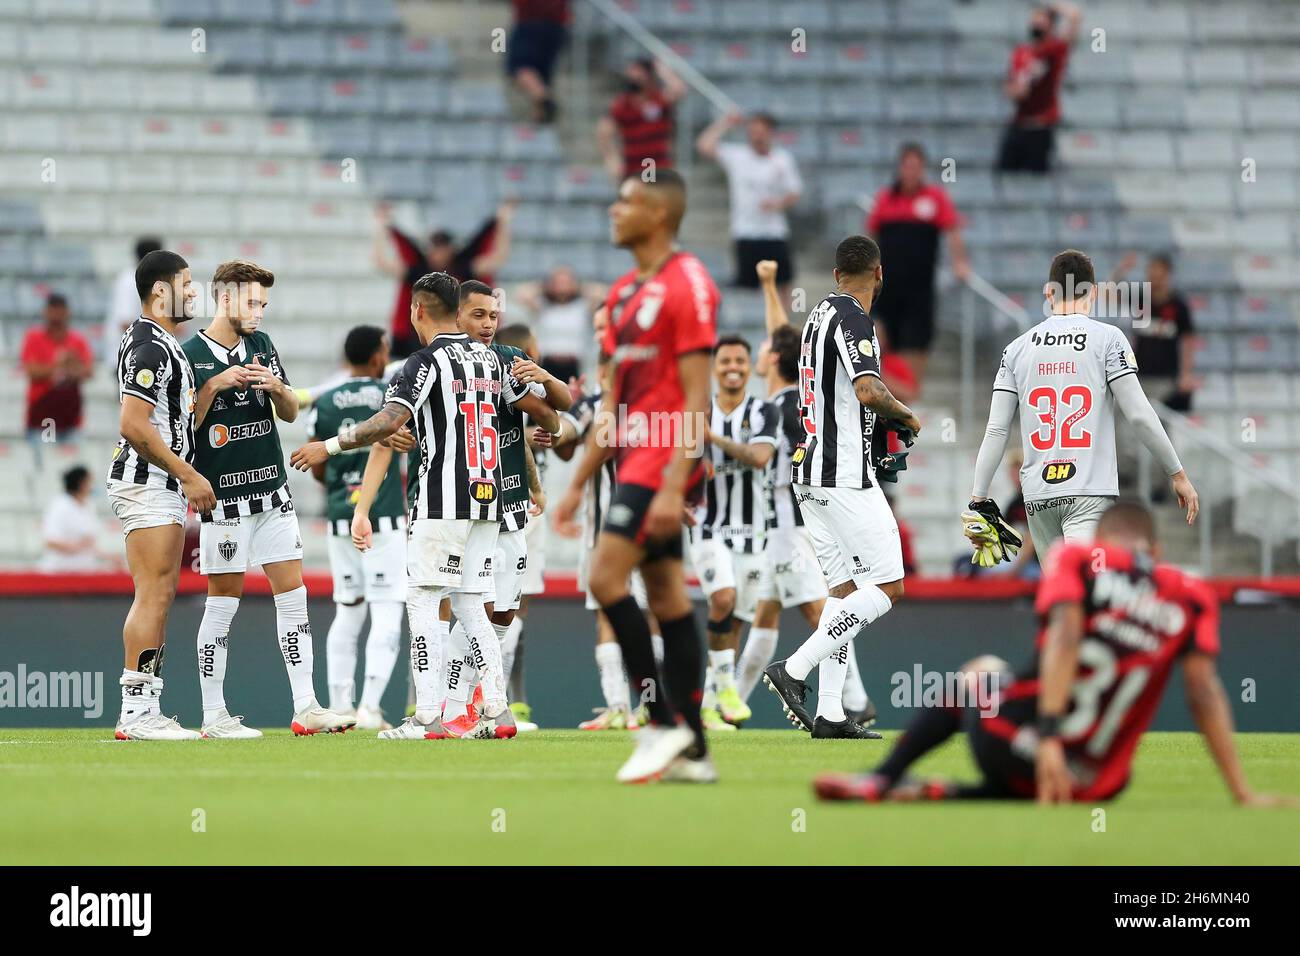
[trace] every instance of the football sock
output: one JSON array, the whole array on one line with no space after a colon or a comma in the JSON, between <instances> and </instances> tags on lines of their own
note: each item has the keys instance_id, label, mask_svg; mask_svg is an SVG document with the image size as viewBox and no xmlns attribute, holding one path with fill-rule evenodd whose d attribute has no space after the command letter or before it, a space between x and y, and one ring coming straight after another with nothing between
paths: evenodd
<instances>
[{"instance_id":1,"label":"football sock","mask_svg":"<svg viewBox=\"0 0 1300 956\"><path fill-rule=\"evenodd\" d=\"M860 711L866 708L868 701L868 696L861 678L858 665L856 660L855 643L851 641L847 646L847 669L843 689L843 705L850 710Z\"/></svg>"},{"instance_id":2,"label":"football sock","mask_svg":"<svg viewBox=\"0 0 1300 956\"><path fill-rule=\"evenodd\" d=\"M507 705L506 681L503 674L500 644L493 630L483 603L483 595L460 592L454 592L451 596L452 609L459 622L463 624L469 648L469 657L480 672L480 680L483 692L483 711L485 716L492 718L498 716Z\"/></svg>"},{"instance_id":3,"label":"football sock","mask_svg":"<svg viewBox=\"0 0 1300 956\"><path fill-rule=\"evenodd\" d=\"M446 646L446 655L447 659L445 685L446 697L443 707L443 720L452 720L465 715L471 692L470 671L474 668L469 655L468 637L459 619L450 629Z\"/></svg>"},{"instance_id":4,"label":"football sock","mask_svg":"<svg viewBox=\"0 0 1300 956\"><path fill-rule=\"evenodd\" d=\"M717 709L717 687L715 681L715 673L711 658L706 665L702 689L701 707Z\"/></svg>"},{"instance_id":5,"label":"football sock","mask_svg":"<svg viewBox=\"0 0 1300 956\"><path fill-rule=\"evenodd\" d=\"M890 599L878 586L865 584L841 600L828 599L817 629L787 661L786 668L790 676L798 680L805 680L813 668L855 637L857 633L889 611L892 606Z\"/></svg>"},{"instance_id":6,"label":"football sock","mask_svg":"<svg viewBox=\"0 0 1300 956\"><path fill-rule=\"evenodd\" d=\"M382 698L391 678L400 651L402 603L395 601L383 601L370 604L371 623L367 639L363 688L360 704L372 710L380 710Z\"/></svg>"},{"instance_id":7,"label":"football sock","mask_svg":"<svg viewBox=\"0 0 1300 956\"><path fill-rule=\"evenodd\" d=\"M959 730L962 712L959 708L936 707L923 709L897 741L892 751L874 772L888 778L892 784L902 776L909 766L930 750L941 744Z\"/></svg>"},{"instance_id":8,"label":"football sock","mask_svg":"<svg viewBox=\"0 0 1300 956\"><path fill-rule=\"evenodd\" d=\"M204 726L216 719L226 708L224 697L224 679L227 667L228 643L230 629L239 605L239 598L224 596L207 596L205 604L205 611L198 630L197 645L199 676L202 700Z\"/></svg>"},{"instance_id":9,"label":"football sock","mask_svg":"<svg viewBox=\"0 0 1300 956\"><path fill-rule=\"evenodd\" d=\"M295 714L318 704L313 685L314 652L307 610L307 590L304 585L294 589L274 596L276 609L278 640L289 678Z\"/></svg>"},{"instance_id":10,"label":"football sock","mask_svg":"<svg viewBox=\"0 0 1300 956\"><path fill-rule=\"evenodd\" d=\"M696 744L691 756L697 758L706 755L707 749L700 712L702 698L701 677L703 658L699 633L693 612L673 621L660 621L665 647L664 672L667 694L676 710L695 733Z\"/></svg>"},{"instance_id":11,"label":"football sock","mask_svg":"<svg viewBox=\"0 0 1300 956\"><path fill-rule=\"evenodd\" d=\"M516 637L511 670L509 676L508 695L511 701L526 702L524 681L525 675L524 653L526 636L523 619L517 614L515 619L519 624L519 630Z\"/></svg>"},{"instance_id":12,"label":"football sock","mask_svg":"<svg viewBox=\"0 0 1300 956\"><path fill-rule=\"evenodd\" d=\"M357 660L358 643L367 615L367 607L363 601L353 605L335 603L336 612L327 634L327 682L329 690L330 709L340 712L353 707L355 688L354 683Z\"/></svg>"},{"instance_id":13,"label":"football sock","mask_svg":"<svg viewBox=\"0 0 1300 956\"><path fill-rule=\"evenodd\" d=\"M845 717L842 701L843 688L848 666L847 659L848 645L844 645L818 664L818 701L816 715L835 722L843 721Z\"/></svg>"},{"instance_id":14,"label":"football sock","mask_svg":"<svg viewBox=\"0 0 1300 956\"><path fill-rule=\"evenodd\" d=\"M653 632L651 634L651 640L653 656L656 666L662 667L664 656L664 646L662 634Z\"/></svg>"},{"instance_id":15,"label":"football sock","mask_svg":"<svg viewBox=\"0 0 1300 956\"><path fill-rule=\"evenodd\" d=\"M607 708L611 710L621 709L625 711L630 710L630 703L627 678L624 671L621 649L617 643L603 643L595 646L595 655L602 692Z\"/></svg>"},{"instance_id":16,"label":"football sock","mask_svg":"<svg viewBox=\"0 0 1300 956\"><path fill-rule=\"evenodd\" d=\"M655 663L649 626L644 614L631 595L625 595L621 600L602 608L616 636L632 688L633 706L646 705L652 722L669 727L676 725L677 715L661 685L659 671Z\"/></svg>"},{"instance_id":17,"label":"football sock","mask_svg":"<svg viewBox=\"0 0 1300 956\"><path fill-rule=\"evenodd\" d=\"M524 619L516 615L509 624L497 632L501 640L502 670L513 687L513 675L517 651L524 623Z\"/></svg>"},{"instance_id":18,"label":"football sock","mask_svg":"<svg viewBox=\"0 0 1300 956\"><path fill-rule=\"evenodd\" d=\"M738 691L743 701L747 700L760 679L763 670L771 662L778 640L779 631L775 628L763 628L751 627L740 658L736 682Z\"/></svg>"},{"instance_id":19,"label":"football sock","mask_svg":"<svg viewBox=\"0 0 1300 956\"><path fill-rule=\"evenodd\" d=\"M153 706L152 675L125 668L119 681L121 689L121 708L119 724L124 725L148 714Z\"/></svg>"},{"instance_id":20,"label":"football sock","mask_svg":"<svg viewBox=\"0 0 1300 956\"><path fill-rule=\"evenodd\" d=\"M712 650L708 652L709 665L714 674L714 686L719 692L735 687L735 667L736 653L734 649L729 648L724 650Z\"/></svg>"},{"instance_id":21,"label":"football sock","mask_svg":"<svg viewBox=\"0 0 1300 956\"><path fill-rule=\"evenodd\" d=\"M439 610L443 589L417 586L409 589L406 603L410 640L410 657L412 681L415 692L416 718L422 723L429 723L440 714L445 692L443 668L443 652L448 639L448 624L440 619Z\"/></svg>"}]
</instances>

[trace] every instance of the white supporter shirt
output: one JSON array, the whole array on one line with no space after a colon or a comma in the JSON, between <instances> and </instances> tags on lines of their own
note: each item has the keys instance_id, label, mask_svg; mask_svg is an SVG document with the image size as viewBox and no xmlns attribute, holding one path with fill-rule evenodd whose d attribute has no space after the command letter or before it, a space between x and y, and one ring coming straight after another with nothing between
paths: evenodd
<instances>
[{"instance_id":1,"label":"white supporter shirt","mask_svg":"<svg viewBox=\"0 0 1300 956\"><path fill-rule=\"evenodd\" d=\"M38 567L41 571L50 573L65 572L83 572L100 570L103 565L94 548L95 533L100 526L99 520L91 506L78 501L70 495L62 494L50 502L42 520L42 539L45 547ZM48 542L53 541L66 545L82 543L85 538L91 538L90 544L73 553L62 553L49 547Z\"/></svg>"},{"instance_id":2,"label":"white supporter shirt","mask_svg":"<svg viewBox=\"0 0 1300 956\"><path fill-rule=\"evenodd\" d=\"M1115 496L1119 494L1115 442L1115 402L1109 384L1137 371L1136 360L1127 339L1119 329L1079 314L1052 316L1017 338L1005 348L993 388L1017 395L1024 459L1020 474L1025 501L1075 496Z\"/></svg>"},{"instance_id":3,"label":"white supporter shirt","mask_svg":"<svg viewBox=\"0 0 1300 956\"><path fill-rule=\"evenodd\" d=\"M140 316L141 306L135 283L135 268L127 268L120 273L114 282L104 320L103 335L103 354L106 362L115 363L119 344L126 329Z\"/></svg>"},{"instance_id":4,"label":"white supporter shirt","mask_svg":"<svg viewBox=\"0 0 1300 956\"><path fill-rule=\"evenodd\" d=\"M723 143L718 146L717 157L729 180L731 234L733 239L786 239L790 232L785 210L766 211L760 207L764 199L781 199L790 194L802 192L803 186L794 158L784 149L773 146L765 156L757 154L748 143Z\"/></svg>"}]
</instances>

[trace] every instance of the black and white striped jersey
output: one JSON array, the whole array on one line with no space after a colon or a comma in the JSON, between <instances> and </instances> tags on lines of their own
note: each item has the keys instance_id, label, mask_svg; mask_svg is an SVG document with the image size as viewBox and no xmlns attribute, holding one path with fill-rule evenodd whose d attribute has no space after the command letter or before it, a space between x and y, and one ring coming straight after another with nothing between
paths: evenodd
<instances>
[{"instance_id":1,"label":"black and white striped jersey","mask_svg":"<svg viewBox=\"0 0 1300 956\"><path fill-rule=\"evenodd\" d=\"M589 549L594 548L614 490L617 484L617 466L615 457L610 456L587 482L584 492L584 544ZM585 395L568 410L560 413L575 429L579 446L585 442L601 408L602 392L598 389L594 393Z\"/></svg>"},{"instance_id":2,"label":"black and white striped jersey","mask_svg":"<svg viewBox=\"0 0 1300 956\"><path fill-rule=\"evenodd\" d=\"M858 401L853 382L865 375L880 376L879 353L872 321L853 296L835 292L821 301L809 316L802 332L798 382L804 439L792 455L792 482L816 487L871 488L875 482L871 443L876 414Z\"/></svg>"},{"instance_id":3,"label":"black and white striped jersey","mask_svg":"<svg viewBox=\"0 0 1300 956\"><path fill-rule=\"evenodd\" d=\"M194 412L196 391L194 373L179 343L173 335L151 320L141 317L126 329L119 345L117 367L120 403L130 396L149 402L153 407L149 420L164 442L183 461L192 462L194 454ZM122 437L115 448L108 478L110 482L123 482L180 491L180 482L161 468L147 461Z\"/></svg>"},{"instance_id":4,"label":"black and white striped jersey","mask_svg":"<svg viewBox=\"0 0 1300 956\"><path fill-rule=\"evenodd\" d=\"M804 522L791 484L792 458L795 450L804 440L798 389L796 385L790 385L769 396L768 402L775 410L778 421L778 440L776 454L768 471L768 528L786 528L802 526Z\"/></svg>"},{"instance_id":5,"label":"black and white striped jersey","mask_svg":"<svg viewBox=\"0 0 1300 956\"><path fill-rule=\"evenodd\" d=\"M761 552L766 544L767 468L754 468L727 454L715 444L709 444L708 453L713 475L706 481L704 502L697 514L697 525L692 531L698 539L721 538L730 549L746 553ZM744 444L761 444L778 445L778 416L775 408L766 401L746 395L730 413L724 411L714 398L710 413L710 427L714 434Z\"/></svg>"},{"instance_id":6,"label":"black and white striped jersey","mask_svg":"<svg viewBox=\"0 0 1300 956\"><path fill-rule=\"evenodd\" d=\"M500 403L513 404L528 394L527 388L516 380L493 350L463 333L443 333L434 337L430 344L410 356L385 393L385 401L399 403L411 410L421 454L416 496L409 520L425 519L498 521L502 483L498 425Z\"/></svg>"}]
</instances>

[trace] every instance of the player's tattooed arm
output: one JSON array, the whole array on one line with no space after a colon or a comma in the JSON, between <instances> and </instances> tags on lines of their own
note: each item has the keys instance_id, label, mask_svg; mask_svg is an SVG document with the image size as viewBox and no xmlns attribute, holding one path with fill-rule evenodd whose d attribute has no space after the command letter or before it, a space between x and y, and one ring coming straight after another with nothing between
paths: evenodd
<instances>
[{"instance_id":1,"label":"player's tattooed arm","mask_svg":"<svg viewBox=\"0 0 1300 956\"><path fill-rule=\"evenodd\" d=\"M330 442L337 442L335 453L374 444L391 436L411 418L411 408L399 402L389 402L369 419L348 429L336 437L323 442L318 441L310 442L293 452L290 459L291 466L300 471L309 471L313 466L324 462L331 455Z\"/></svg>"},{"instance_id":2,"label":"player's tattooed arm","mask_svg":"<svg viewBox=\"0 0 1300 956\"><path fill-rule=\"evenodd\" d=\"M874 411L882 418L900 422L919 435L921 428L920 422L910 408L895 398L888 388L878 376L869 374L858 377L854 383L855 393L860 403Z\"/></svg>"}]
</instances>

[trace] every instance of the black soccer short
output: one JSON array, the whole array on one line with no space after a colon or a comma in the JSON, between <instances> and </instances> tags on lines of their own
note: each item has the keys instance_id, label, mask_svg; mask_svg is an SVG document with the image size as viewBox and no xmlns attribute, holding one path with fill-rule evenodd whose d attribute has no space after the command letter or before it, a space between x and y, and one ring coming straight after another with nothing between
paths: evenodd
<instances>
[{"instance_id":1,"label":"black soccer short","mask_svg":"<svg viewBox=\"0 0 1300 956\"><path fill-rule=\"evenodd\" d=\"M895 352L902 351L927 352L933 339L935 323L935 298L932 278L923 282L916 280L904 283L886 281L880 297L873 305L872 314L883 321L888 338L888 348Z\"/></svg>"},{"instance_id":2,"label":"black soccer short","mask_svg":"<svg viewBox=\"0 0 1300 956\"><path fill-rule=\"evenodd\" d=\"M682 533L666 539L646 539L643 528L648 508L657 490L646 486L624 482L618 484L613 493L601 530L628 538L645 550L644 564L666 559L683 560Z\"/></svg>"},{"instance_id":3,"label":"black soccer short","mask_svg":"<svg viewBox=\"0 0 1300 956\"><path fill-rule=\"evenodd\" d=\"M995 716L981 716L978 708L968 708L965 716L966 732L973 756L983 778L982 783L974 787L963 787L958 795L965 798L1026 799L1035 796L1035 767L1033 761L1013 748L1012 742L1018 729L1027 725L1032 726L1036 719L1037 697L1031 697L1003 703Z\"/></svg>"},{"instance_id":4,"label":"black soccer short","mask_svg":"<svg viewBox=\"0 0 1300 956\"><path fill-rule=\"evenodd\" d=\"M537 71L548 86L551 82L555 62L566 40L566 29L564 25L548 21L539 20L519 22L514 28L509 38L506 63L506 73L511 76L521 68L531 68Z\"/></svg>"},{"instance_id":5,"label":"black soccer short","mask_svg":"<svg viewBox=\"0 0 1300 956\"><path fill-rule=\"evenodd\" d=\"M1050 169L1054 147L1054 127L1023 127L1012 124L1006 128L1001 142L997 166L998 170L1005 172L1021 171L1026 172L1047 173Z\"/></svg>"},{"instance_id":6,"label":"black soccer short","mask_svg":"<svg viewBox=\"0 0 1300 956\"><path fill-rule=\"evenodd\" d=\"M736 239L735 244L736 270L735 285L744 288L758 288L760 284L755 270L758 262L769 259L777 262L777 284L791 283L794 276L794 264L789 242L783 239L772 239Z\"/></svg>"}]
</instances>

